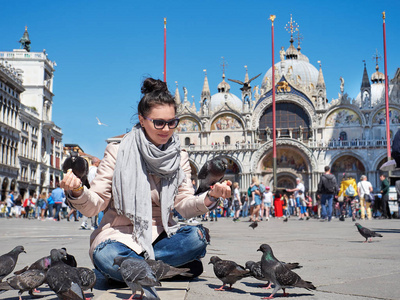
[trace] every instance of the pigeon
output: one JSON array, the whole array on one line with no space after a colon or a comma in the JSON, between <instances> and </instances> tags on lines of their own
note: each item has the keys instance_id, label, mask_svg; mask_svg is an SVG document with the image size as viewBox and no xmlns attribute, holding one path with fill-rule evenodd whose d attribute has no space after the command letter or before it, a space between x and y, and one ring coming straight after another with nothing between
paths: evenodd
<instances>
[{"instance_id":1,"label":"pigeon","mask_svg":"<svg viewBox=\"0 0 400 300\"><path fill-rule=\"evenodd\" d=\"M72 255L68 254L66 248L64 247L62 248L61 249L65 251L66 255L66 258L61 260L63 261L63 262L72 267L77 267L77 263L75 257Z\"/></svg>"},{"instance_id":2,"label":"pigeon","mask_svg":"<svg viewBox=\"0 0 400 300\"><path fill-rule=\"evenodd\" d=\"M252 222L249 226L249 227L253 228L253 230L258 226L258 222L256 221Z\"/></svg>"},{"instance_id":3,"label":"pigeon","mask_svg":"<svg viewBox=\"0 0 400 300\"><path fill-rule=\"evenodd\" d=\"M92 292L94 286L96 282L96 276L94 271L88 268L84 267L77 267L76 270L77 268L78 275L81 281L81 287L83 291L89 290L89 288Z\"/></svg>"},{"instance_id":4,"label":"pigeon","mask_svg":"<svg viewBox=\"0 0 400 300\"><path fill-rule=\"evenodd\" d=\"M381 172L382 171L391 171L400 168L400 130L398 130L393 139L391 157L394 159L390 160L389 160L380 167Z\"/></svg>"},{"instance_id":5,"label":"pigeon","mask_svg":"<svg viewBox=\"0 0 400 300\"><path fill-rule=\"evenodd\" d=\"M141 291L141 298L144 293L147 299L160 299L154 287L157 286L161 286L161 284L156 277L156 273L152 270L148 263L143 259L136 258L132 257L124 257L118 256L114 258L114 265L118 265L122 277L128 287L130 287L133 293L129 300L133 299L136 294L137 289Z\"/></svg>"},{"instance_id":6,"label":"pigeon","mask_svg":"<svg viewBox=\"0 0 400 300\"><path fill-rule=\"evenodd\" d=\"M23 246L17 246L12 250L4 255L0 256L0 282L8 275L13 271L15 267L20 253L26 253Z\"/></svg>"},{"instance_id":7,"label":"pigeon","mask_svg":"<svg viewBox=\"0 0 400 300\"><path fill-rule=\"evenodd\" d=\"M28 270L19 275L16 275L7 279L6 281L0 283L0 293L9 290L18 290L19 300L22 300L22 292L29 291L30 296L33 296L33 290L42 285L45 281L46 275L43 270L31 269L33 270Z\"/></svg>"},{"instance_id":8,"label":"pigeon","mask_svg":"<svg viewBox=\"0 0 400 300\"><path fill-rule=\"evenodd\" d=\"M66 264L61 260L66 258L66 252L61 249L51 249L51 266L47 272L46 276L46 280L51 290L55 292L60 299L65 300L72 300L85 299L85 297L82 288L82 282L79 276L77 269Z\"/></svg>"},{"instance_id":9,"label":"pigeon","mask_svg":"<svg viewBox=\"0 0 400 300\"><path fill-rule=\"evenodd\" d=\"M355 223L355 227L356 225L359 232L366 240L365 239L364 243L368 242L368 238L370 238L370 242L372 241L372 237L383 237L382 235L371 230L367 228L362 226L359 223Z\"/></svg>"},{"instance_id":10,"label":"pigeon","mask_svg":"<svg viewBox=\"0 0 400 300\"><path fill-rule=\"evenodd\" d=\"M27 270L36 270L47 271L51 264L51 260L50 256L46 256L46 257L41 258L29 266L29 267L27 266L24 268L20 270L14 272L15 275L19 275L23 273Z\"/></svg>"},{"instance_id":11,"label":"pigeon","mask_svg":"<svg viewBox=\"0 0 400 300\"><path fill-rule=\"evenodd\" d=\"M198 175L198 179L200 180L199 186L194 195L198 195L207 191L211 189L212 186L219 182L224 178L227 166L226 160L219 157L215 157L204 164L201 169Z\"/></svg>"},{"instance_id":12,"label":"pigeon","mask_svg":"<svg viewBox=\"0 0 400 300\"><path fill-rule=\"evenodd\" d=\"M191 277L194 275L190 273L189 274L190 268L176 268L160 260L154 260L148 259L146 261L155 274L157 280L161 280L171 278L178 275L187 277Z\"/></svg>"},{"instance_id":13,"label":"pigeon","mask_svg":"<svg viewBox=\"0 0 400 300\"><path fill-rule=\"evenodd\" d=\"M261 268L263 276L268 280L275 285L273 292L271 293L269 297L265 297L264 299L272 299L276 292L282 288L284 293L283 296L287 296L289 294L284 291L288 287L299 287L304 288L308 290L315 290L316 288L311 282L302 280L299 275L292 271L283 263L276 259L274 255L270 246L266 244L262 244L257 251L263 252L261 260Z\"/></svg>"},{"instance_id":14,"label":"pigeon","mask_svg":"<svg viewBox=\"0 0 400 300\"><path fill-rule=\"evenodd\" d=\"M90 185L87 178L89 167L88 163L84 158L80 157L78 153L73 151L71 151L71 153L69 157L64 161L62 168L63 172L66 173L71 169L74 174L81 180L83 186L84 185L90 189Z\"/></svg>"},{"instance_id":15,"label":"pigeon","mask_svg":"<svg viewBox=\"0 0 400 300\"><path fill-rule=\"evenodd\" d=\"M223 291L226 284L230 285L229 289L232 289L232 285L237 281L243 278L251 276L251 273L242 266L233 261L220 259L218 256L211 256L209 264L213 264L213 269L216 276L219 279L224 283L220 288L214 289L217 291Z\"/></svg>"},{"instance_id":16,"label":"pigeon","mask_svg":"<svg viewBox=\"0 0 400 300\"><path fill-rule=\"evenodd\" d=\"M264 276L262 273L261 266L261 262L247 261L245 265L245 268L251 272L251 276L261 281L268 281ZM282 263L291 270L295 269L299 269L303 267L298 263L290 263L280 262ZM266 284L265 286L267 289L270 288L271 284L269 283L270 284Z\"/></svg>"}]
</instances>

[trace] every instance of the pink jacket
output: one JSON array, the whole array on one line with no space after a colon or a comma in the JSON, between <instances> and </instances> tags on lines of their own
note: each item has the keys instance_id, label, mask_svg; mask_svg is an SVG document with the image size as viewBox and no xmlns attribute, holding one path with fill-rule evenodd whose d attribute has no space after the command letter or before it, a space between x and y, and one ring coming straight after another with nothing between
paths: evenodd
<instances>
[{"instance_id":1,"label":"pink jacket","mask_svg":"<svg viewBox=\"0 0 400 300\"><path fill-rule=\"evenodd\" d=\"M77 198L69 198L70 203L85 216L92 217L105 210L104 216L98 229L93 232L90 238L90 248L89 252L91 259L94 250L100 243L109 240L114 240L124 244L139 254L144 250L136 243L132 237L133 227L131 221L126 217L122 215L118 215L114 208L112 194L112 183L113 175L119 144L117 143L110 143L106 148L103 158L97 170L96 176L92 182L90 189L84 188L83 194ZM175 199L175 209L185 218L189 218L206 213L208 210L204 203L206 192L194 197L194 189L191 182L191 169L187 152L183 150L181 152L181 165L186 175L186 179L178 189L178 193ZM154 242L163 231L160 208L159 195L161 189L160 184L160 178L154 175L148 175L151 189L152 211L153 224L152 228L153 232L152 241ZM169 222L171 225L176 224L171 215Z\"/></svg>"}]
</instances>

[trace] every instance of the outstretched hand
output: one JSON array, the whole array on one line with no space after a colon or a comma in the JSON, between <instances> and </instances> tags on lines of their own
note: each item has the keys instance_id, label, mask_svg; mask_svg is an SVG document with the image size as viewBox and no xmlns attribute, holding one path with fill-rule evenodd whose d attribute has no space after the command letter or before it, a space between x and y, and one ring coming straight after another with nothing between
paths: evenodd
<instances>
[{"instance_id":1,"label":"outstretched hand","mask_svg":"<svg viewBox=\"0 0 400 300\"><path fill-rule=\"evenodd\" d=\"M73 173L71 169L69 169L66 174L65 174L63 179L60 184L60 187L67 191L72 191L72 195L75 197L79 197L82 193L83 192L82 181Z\"/></svg>"},{"instance_id":2,"label":"outstretched hand","mask_svg":"<svg viewBox=\"0 0 400 300\"><path fill-rule=\"evenodd\" d=\"M231 190L230 185L231 187L232 183L230 180L226 180L221 183L216 183L213 187L212 185L211 189L208 194L209 194L209 196L216 198L221 198L219 197L225 198L227 198L231 197Z\"/></svg>"}]
</instances>

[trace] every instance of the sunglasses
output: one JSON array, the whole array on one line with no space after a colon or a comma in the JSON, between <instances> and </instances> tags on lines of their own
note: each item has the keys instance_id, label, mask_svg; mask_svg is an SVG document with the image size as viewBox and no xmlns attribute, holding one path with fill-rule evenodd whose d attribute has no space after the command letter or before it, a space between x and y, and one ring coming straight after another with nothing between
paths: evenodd
<instances>
[{"instance_id":1,"label":"sunglasses","mask_svg":"<svg viewBox=\"0 0 400 300\"><path fill-rule=\"evenodd\" d=\"M180 120L178 118L170 120L171 121L159 120L161 119L154 120L150 118L143 116L144 118L153 122L155 130L156 129L163 129L167 123L170 130L171 129L175 129L178 125Z\"/></svg>"}]
</instances>

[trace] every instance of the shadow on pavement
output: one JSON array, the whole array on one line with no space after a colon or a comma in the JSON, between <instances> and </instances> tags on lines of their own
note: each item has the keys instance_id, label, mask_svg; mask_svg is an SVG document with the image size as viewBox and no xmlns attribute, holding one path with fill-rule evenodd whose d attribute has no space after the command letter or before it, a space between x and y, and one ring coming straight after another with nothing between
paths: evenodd
<instances>
[{"instance_id":1,"label":"shadow on pavement","mask_svg":"<svg viewBox=\"0 0 400 300\"><path fill-rule=\"evenodd\" d=\"M229 289L229 286L225 286L225 290L219 292L227 292L240 294L244 294L248 293L240 289L233 287L231 288L233 289ZM207 284L210 288L214 290L215 289L220 288L222 284L221 285ZM218 292L217 290L216 292Z\"/></svg>"}]
</instances>

